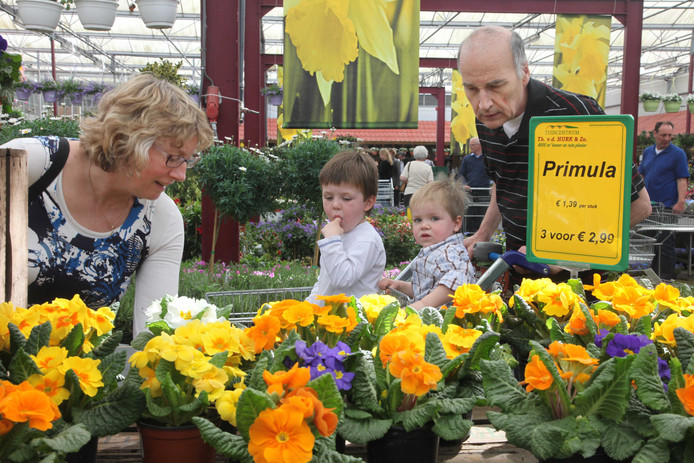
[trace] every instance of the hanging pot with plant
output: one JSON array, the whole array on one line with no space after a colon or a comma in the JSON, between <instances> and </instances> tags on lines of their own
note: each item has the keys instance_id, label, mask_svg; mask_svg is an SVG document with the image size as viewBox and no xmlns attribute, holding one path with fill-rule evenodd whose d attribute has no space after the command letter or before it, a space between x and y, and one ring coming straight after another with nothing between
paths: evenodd
<instances>
[{"instance_id":1,"label":"hanging pot with plant","mask_svg":"<svg viewBox=\"0 0 694 463\"><path fill-rule=\"evenodd\" d=\"M54 0L17 0L18 16L25 29L35 32L45 32L50 33L55 31L60 19L60 15L65 6Z\"/></svg>"},{"instance_id":2,"label":"hanging pot with plant","mask_svg":"<svg viewBox=\"0 0 694 463\"><path fill-rule=\"evenodd\" d=\"M644 111L652 112L657 111L658 108L662 99L662 95L656 92L650 92L646 91L641 93L639 98L643 105Z\"/></svg>"},{"instance_id":3,"label":"hanging pot with plant","mask_svg":"<svg viewBox=\"0 0 694 463\"><path fill-rule=\"evenodd\" d=\"M666 112L671 113L679 112L682 100L682 98L679 94L675 93L670 93L663 96L663 101L664 107Z\"/></svg>"},{"instance_id":4,"label":"hanging pot with plant","mask_svg":"<svg viewBox=\"0 0 694 463\"><path fill-rule=\"evenodd\" d=\"M694 113L694 94L689 94L687 97L687 103L688 109L690 113Z\"/></svg>"},{"instance_id":5,"label":"hanging pot with plant","mask_svg":"<svg viewBox=\"0 0 694 463\"><path fill-rule=\"evenodd\" d=\"M137 6L143 21L148 28L158 29L171 28L175 21L179 0L136 0Z\"/></svg>"},{"instance_id":6,"label":"hanging pot with plant","mask_svg":"<svg viewBox=\"0 0 694 463\"><path fill-rule=\"evenodd\" d=\"M118 7L118 0L75 0L76 9L80 22L85 29L99 31L110 31L115 20Z\"/></svg>"},{"instance_id":7,"label":"hanging pot with plant","mask_svg":"<svg viewBox=\"0 0 694 463\"><path fill-rule=\"evenodd\" d=\"M58 97L57 94L57 90L58 90L56 82L51 79L44 79L39 85L38 83L37 90L39 87L43 95L44 101L47 103L52 103L56 101Z\"/></svg>"}]
</instances>

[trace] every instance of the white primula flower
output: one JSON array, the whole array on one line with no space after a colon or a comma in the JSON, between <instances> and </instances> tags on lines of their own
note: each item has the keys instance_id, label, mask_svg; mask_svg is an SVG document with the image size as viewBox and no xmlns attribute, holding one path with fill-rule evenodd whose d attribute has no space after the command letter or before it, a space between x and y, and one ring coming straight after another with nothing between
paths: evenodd
<instances>
[{"instance_id":1,"label":"white primula flower","mask_svg":"<svg viewBox=\"0 0 694 463\"><path fill-rule=\"evenodd\" d=\"M247 170L247 168L243 166L239 166L238 169L244 172L248 171Z\"/></svg>"},{"instance_id":2,"label":"white primula flower","mask_svg":"<svg viewBox=\"0 0 694 463\"><path fill-rule=\"evenodd\" d=\"M201 321L204 323L217 321L216 313L217 307L203 299L196 299L182 296L169 301L167 312L163 319L167 323L170 328L174 329L187 323L191 320L196 319L201 312L203 312Z\"/></svg>"}]
</instances>

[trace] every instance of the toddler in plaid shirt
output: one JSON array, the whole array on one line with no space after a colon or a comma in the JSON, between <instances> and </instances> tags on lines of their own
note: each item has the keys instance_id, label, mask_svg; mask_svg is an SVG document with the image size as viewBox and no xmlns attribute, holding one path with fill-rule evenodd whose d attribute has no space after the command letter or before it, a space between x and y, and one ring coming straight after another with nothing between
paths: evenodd
<instances>
[{"instance_id":1,"label":"toddler in plaid shirt","mask_svg":"<svg viewBox=\"0 0 694 463\"><path fill-rule=\"evenodd\" d=\"M457 287L463 284L475 282L474 270L463 242L463 236L459 233L465 209L466 198L463 186L452 178L448 178L427 184L418 190L411 198L410 205L415 241L423 247L413 262L412 282L383 278L379 283L379 288L383 290L394 289L408 295L416 301L409 305L418 310L428 306L439 307L451 301L451 296Z\"/></svg>"}]
</instances>

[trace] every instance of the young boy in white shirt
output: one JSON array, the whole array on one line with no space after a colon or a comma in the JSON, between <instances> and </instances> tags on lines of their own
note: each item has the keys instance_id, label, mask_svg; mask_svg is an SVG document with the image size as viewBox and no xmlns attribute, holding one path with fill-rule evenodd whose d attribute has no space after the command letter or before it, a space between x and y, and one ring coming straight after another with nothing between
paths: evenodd
<instances>
[{"instance_id":1,"label":"young boy in white shirt","mask_svg":"<svg viewBox=\"0 0 694 463\"><path fill-rule=\"evenodd\" d=\"M372 225L366 221L365 217L374 206L378 189L378 172L376 163L365 152L343 151L331 158L321 170L320 175L324 211L329 221L321 230L323 238L317 242L321 253L319 278L307 300L322 305L322 301L317 301L316 296L328 296L342 294L358 297L377 292L378 283L384 271L386 258L382 239Z\"/></svg>"},{"instance_id":2,"label":"young boy in white shirt","mask_svg":"<svg viewBox=\"0 0 694 463\"><path fill-rule=\"evenodd\" d=\"M465 210L465 193L461 184L453 179L445 179L426 184L411 197L410 205L415 241L423 247L414 261L412 271L412 282L384 278L379 283L379 288L383 290L394 289L407 295L416 301L409 305L418 310L428 306L439 307L451 301L451 296L459 285L475 282L474 270L463 242L463 236L459 232Z\"/></svg>"}]
</instances>

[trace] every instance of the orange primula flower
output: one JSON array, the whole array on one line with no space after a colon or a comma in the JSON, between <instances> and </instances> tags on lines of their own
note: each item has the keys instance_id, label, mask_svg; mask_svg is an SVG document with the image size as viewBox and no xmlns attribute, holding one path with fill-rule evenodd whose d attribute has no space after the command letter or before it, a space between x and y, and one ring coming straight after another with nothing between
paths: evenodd
<instances>
[{"instance_id":1,"label":"orange primula flower","mask_svg":"<svg viewBox=\"0 0 694 463\"><path fill-rule=\"evenodd\" d=\"M287 308L283 313L282 316L287 323L294 326L298 325L304 327L311 325L314 320L314 304L307 301L304 301Z\"/></svg>"},{"instance_id":2,"label":"orange primula flower","mask_svg":"<svg viewBox=\"0 0 694 463\"><path fill-rule=\"evenodd\" d=\"M317 323L323 327L328 331L332 333L341 334L346 331L346 330L351 324L350 320L336 315L323 315L317 319Z\"/></svg>"},{"instance_id":3,"label":"orange primula flower","mask_svg":"<svg viewBox=\"0 0 694 463\"><path fill-rule=\"evenodd\" d=\"M593 276L594 285L584 285L584 289L587 290L592 291L592 295L597 299L607 301L611 301L615 288L615 282L611 282L601 283L601 275L596 273Z\"/></svg>"},{"instance_id":4,"label":"orange primula flower","mask_svg":"<svg viewBox=\"0 0 694 463\"><path fill-rule=\"evenodd\" d=\"M350 302L352 297L347 297L344 293L340 293L342 294L327 296L316 296L316 300L322 300L326 302L326 305L330 304L331 305L337 305Z\"/></svg>"},{"instance_id":5,"label":"orange primula flower","mask_svg":"<svg viewBox=\"0 0 694 463\"><path fill-rule=\"evenodd\" d=\"M410 394L417 396L422 396L432 389L436 389L438 381L442 379L442 374L438 366L425 361L423 355L414 353L407 351L402 351L394 354L389 365L389 372L395 377L401 379L401 388L403 393Z\"/></svg>"},{"instance_id":6,"label":"orange primula flower","mask_svg":"<svg viewBox=\"0 0 694 463\"><path fill-rule=\"evenodd\" d=\"M274 463L278 462L295 463L308 463L312 458L312 454L315 438L301 411L292 406L281 406L277 408L270 408L262 410L249 429L249 439L248 449L253 458L255 463Z\"/></svg>"},{"instance_id":7,"label":"orange primula flower","mask_svg":"<svg viewBox=\"0 0 694 463\"><path fill-rule=\"evenodd\" d=\"M265 350L271 350L274 346L281 328L280 321L278 318L272 315L260 315L262 316L257 316L253 319L254 325L246 330L247 336L251 338L255 345L255 353L258 354Z\"/></svg>"},{"instance_id":8,"label":"orange primula flower","mask_svg":"<svg viewBox=\"0 0 694 463\"><path fill-rule=\"evenodd\" d=\"M290 392L287 396L284 402L287 404L297 405L305 410L304 416L307 417L313 416L313 422L320 434L326 437L333 434L338 423L338 418L336 414L331 411L334 409L326 409L323 404L319 399L315 390L309 387L303 387ZM310 411L307 415L306 411L307 407Z\"/></svg>"},{"instance_id":9,"label":"orange primula flower","mask_svg":"<svg viewBox=\"0 0 694 463\"><path fill-rule=\"evenodd\" d=\"M596 322L599 328L612 328L618 324L619 324L621 320L618 315L610 310L598 309L597 313Z\"/></svg>"},{"instance_id":10,"label":"orange primula flower","mask_svg":"<svg viewBox=\"0 0 694 463\"><path fill-rule=\"evenodd\" d=\"M538 355L533 355L525 368L525 380L519 384L527 384L526 389L528 393L535 389L542 390L547 390L553 385L553 377Z\"/></svg>"},{"instance_id":11,"label":"orange primula flower","mask_svg":"<svg viewBox=\"0 0 694 463\"><path fill-rule=\"evenodd\" d=\"M589 330L586 324L586 319L584 314L580 308L575 308L567 324L564 328L564 331L570 334L577 335L585 335L589 333Z\"/></svg>"},{"instance_id":12,"label":"orange primula flower","mask_svg":"<svg viewBox=\"0 0 694 463\"><path fill-rule=\"evenodd\" d=\"M393 355L401 351L408 351L417 354L424 354L425 341L421 335L413 335L411 330L394 330L384 335L379 344L379 357L384 367L390 362Z\"/></svg>"},{"instance_id":13,"label":"orange primula flower","mask_svg":"<svg viewBox=\"0 0 694 463\"><path fill-rule=\"evenodd\" d=\"M45 431L53 426L52 422L58 419L61 415L59 409L46 393L33 389L25 390L17 389L0 400L0 415L7 419L16 423L21 422L28 422L29 426L38 430Z\"/></svg>"},{"instance_id":14,"label":"orange primula flower","mask_svg":"<svg viewBox=\"0 0 694 463\"><path fill-rule=\"evenodd\" d=\"M684 374L685 386L676 390L676 393L686 412L690 415L694 415L694 375Z\"/></svg>"},{"instance_id":15,"label":"orange primula flower","mask_svg":"<svg viewBox=\"0 0 694 463\"><path fill-rule=\"evenodd\" d=\"M5 419L0 419L0 436L7 434L14 426L14 424L12 421Z\"/></svg>"},{"instance_id":16,"label":"orange primula flower","mask_svg":"<svg viewBox=\"0 0 694 463\"><path fill-rule=\"evenodd\" d=\"M558 341L549 344L548 351L558 365L563 378L567 379L572 378L574 382L584 382L590 378L590 376L597 367L599 360L591 357L587 350L582 346L571 344L565 344Z\"/></svg>"},{"instance_id":17,"label":"orange primula flower","mask_svg":"<svg viewBox=\"0 0 694 463\"><path fill-rule=\"evenodd\" d=\"M466 313L476 313L479 309L479 302L486 297L486 293L479 285L473 284L464 284L456 288L453 298L452 305L456 307L456 318L464 318Z\"/></svg>"},{"instance_id":18,"label":"orange primula flower","mask_svg":"<svg viewBox=\"0 0 694 463\"><path fill-rule=\"evenodd\" d=\"M676 311L680 311L680 305L678 300L680 296L680 290L670 285L663 283L659 283L653 291L653 295L659 305L664 306Z\"/></svg>"},{"instance_id":19,"label":"orange primula flower","mask_svg":"<svg viewBox=\"0 0 694 463\"><path fill-rule=\"evenodd\" d=\"M290 391L306 385L310 379L310 368L299 368L298 363L295 363L293 367L287 371L279 371L273 374L266 370L263 373L263 378L268 386L267 392L271 394L276 391L281 396L285 390Z\"/></svg>"}]
</instances>

